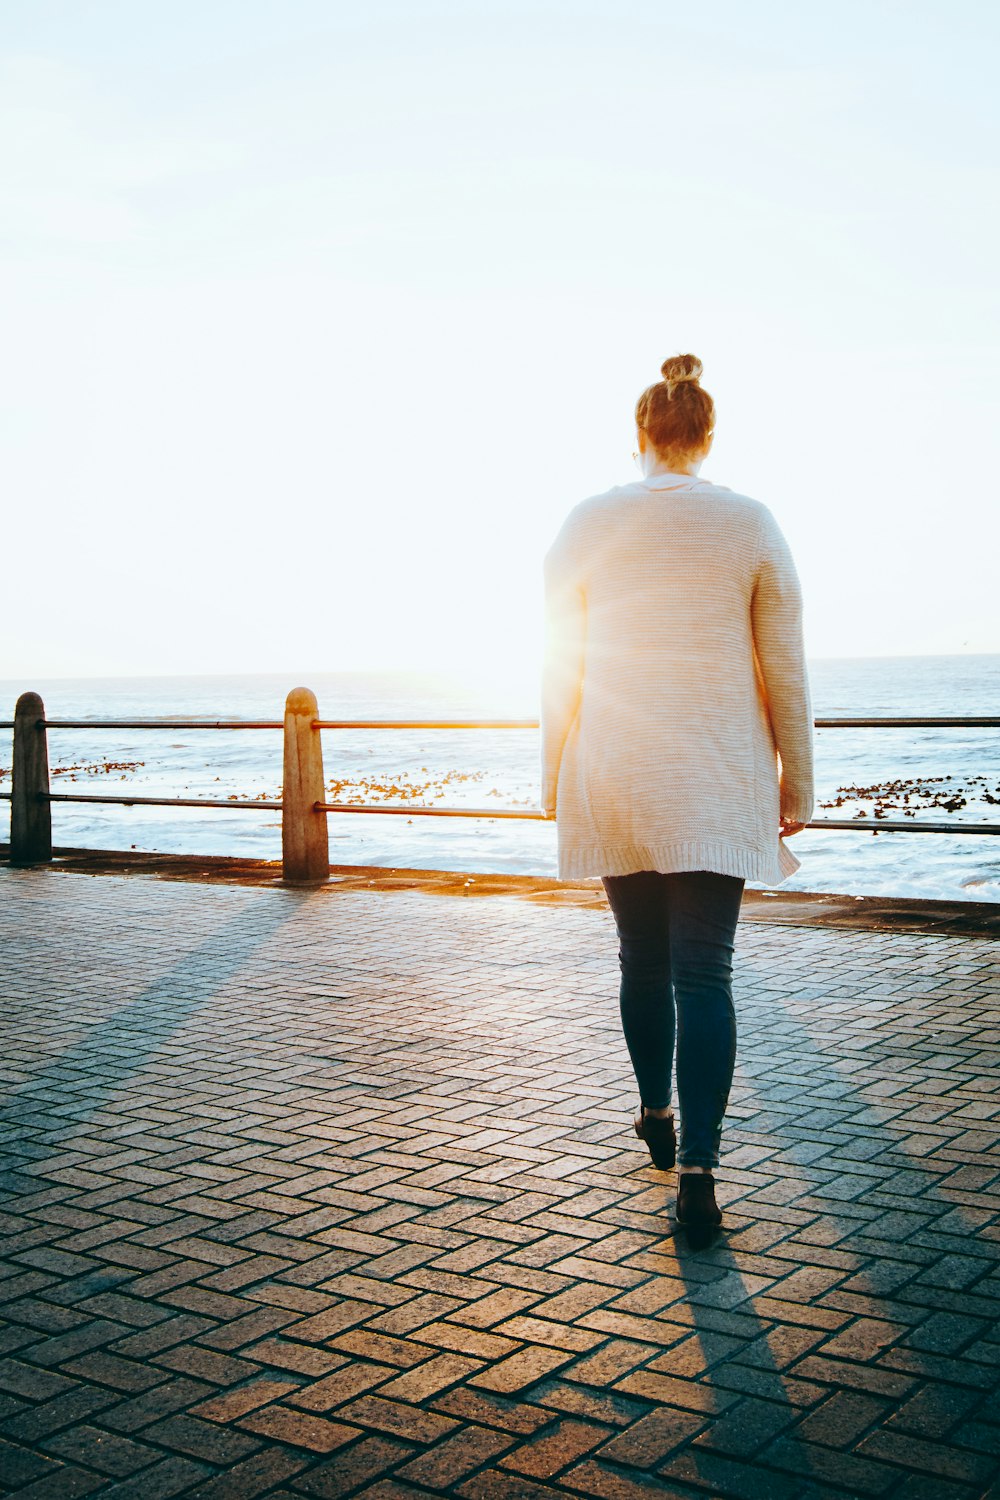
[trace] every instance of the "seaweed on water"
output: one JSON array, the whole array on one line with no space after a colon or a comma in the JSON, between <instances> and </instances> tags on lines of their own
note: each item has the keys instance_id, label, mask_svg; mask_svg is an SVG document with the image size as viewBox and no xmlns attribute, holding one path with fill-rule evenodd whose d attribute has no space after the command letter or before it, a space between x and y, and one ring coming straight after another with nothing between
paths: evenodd
<instances>
[{"instance_id":1,"label":"seaweed on water","mask_svg":"<svg viewBox=\"0 0 1000 1500\"><path fill-rule=\"evenodd\" d=\"M123 780L144 766L144 761L129 762L106 761L104 762L82 763L54 766L51 770L51 776L63 776L72 781L76 781L81 776L94 776L118 774Z\"/></svg>"},{"instance_id":2,"label":"seaweed on water","mask_svg":"<svg viewBox=\"0 0 1000 1500\"><path fill-rule=\"evenodd\" d=\"M947 774L939 776L912 778L898 778L866 786L847 784L838 786L833 797L819 803L823 808L841 808L847 803L866 802L873 805L874 818L884 818L891 813L900 813L905 817L916 817L920 811L938 810L951 813L960 811L977 798L992 805L1000 804L1000 786L996 787L996 796L984 788L980 791L973 783L986 782L986 775L973 775L963 779ZM854 812L855 818L867 816L865 808Z\"/></svg>"}]
</instances>

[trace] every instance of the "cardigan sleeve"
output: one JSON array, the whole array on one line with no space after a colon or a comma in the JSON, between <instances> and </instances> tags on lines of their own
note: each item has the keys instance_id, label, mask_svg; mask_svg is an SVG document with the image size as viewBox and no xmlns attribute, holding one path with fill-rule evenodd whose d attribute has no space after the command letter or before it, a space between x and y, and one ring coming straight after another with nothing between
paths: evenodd
<instances>
[{"instance_id":1,"label":"cardigan sleeve","mask_svg":"<svg viewBox=\"0 0 1000 1500\"><path fill-rule=\"evenodd\" d=\"M550 815L555 812L559 771L566 740L581 701L585 656L586 624L586 597L573 554L570 518L567 519L543 560L545 634L541 694L541 806Z\"/></svg>"},{"instance_id":2,"label":"cardigan sleeve","mask_svg":"<svg viewBox=\"0 0 1000 1500\"><path fill-rule=\"evenodd\" d=\"M780 816L808 823L814 807L813 712L805 659L800 582L788 544L771 512L763 507L751 608L754 643L780 766Z\"/></svg>"}]
</instances>

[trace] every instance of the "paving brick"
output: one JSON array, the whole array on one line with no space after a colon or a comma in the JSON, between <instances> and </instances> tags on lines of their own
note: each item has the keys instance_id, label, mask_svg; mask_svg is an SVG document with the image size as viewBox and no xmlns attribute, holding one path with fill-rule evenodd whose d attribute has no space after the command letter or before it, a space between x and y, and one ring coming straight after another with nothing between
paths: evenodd
<instances>
[{"instance_id":1,"label":"paving brick","mask_svg":"<svg viewBox=\"0 0 1000 1500\"><path fill-rule=\"evenodd\" d=\"M650 1344L620 1339L610 1339L594 1352L576 1361L563 1371L563 1378L580 1382L585 1385L600 1387L609 1385L647 1362L651 1356Z\"/></svg>"},{"instance_id":2,"label":"paving brick","mask_svg":"<svg viewBox=\"0 0 1000 1500\"><path fill-rule=\"evenodd\" d=\"M318 1381L305 1384L287 1398L290 1404L318 1413L328 1411L343 1404L353 1397L383 1384L396 1375L394 1367L357 1361L346 1363L331 1374Z\"/></svg>"},{"instance_id":3,"label":"paving brick","mask_svg":"<svg viewBox=\"0 0 1000 1500\"><path fill-rule=\"evenodd\" d=\"M567 1471L561 1478L560 1483L576 1492L606 1500L694 1500L706 1492L638 1471L624 1471L594 1460L585 1460Z\"/></svg>"},{"instance_id":4,"label":"paving brick","mask_svg":"<svg viewBox=\"0 0 1000 1500\"><path fill-rule=\"evenodd\" d=\"M358 1492L358 1500L424 1500L431 1492L411 1485L395 1478L383 1478L366 1487L363 1491Z\"/></svg>"},{"instance_id":5,"label":"paving brick","mask_svg":"<svg viewBox=\"0 0 1000 1500\"><path fill-rule=\"evenodd\" d=\"M614 1390L642 1397L647 1400L697 1412L719 1413L732 1406L738 1399L733 1393L719 1390L706 1384L688 1381L643 1370L631 1374L616 1383Z\"/></svg>"},{"instance_id":6,"label":"paving brick","mask_svg":"<svg viewBox=\"0 0 1000 1500\"><path fill-rule=\"evenodd\" d=\"M167 1500L171 1497L187 1493L199 1480L207 1476L210 1471L204 1465L186 1458L170 1457L126 1479L122 1480L102 1492L102 1500L105 1495L111 1500Z\"/></svg>"},{"instance_id":7,"label":"paving brick","mask_svg":"<svg viewBox=\"0 0 1000 1500\"><path fill-rule=\"evenodd\" d=\"M971 1358L946 1356L897 1346L883 1353L879 1362L883 1368L911 1374L919 1379L950 1382L986 1392L995 1387L997 1362L991 1358L986 1362Z\"/></svg>"},{"instance_id":8,"label":"paving brick","mask_svg":"<svg viewBox=\"0 0 1000 1500\"><path fill-rule=\"evenodd\" d=\"M506 1287L489 1294L464 1308L452 1310L449 1314L453 1321L479 1329L487 1330L529 1307L536 1306L540 1300L539 1294L512 1287Z\"/></svg>"},{"instance_id":9,"label":"paving brick","mask_svg":"<svg viewBox=\"0 0 1000 1500\"><path fill-rule=\"evenodd\" d=\"M450 1354L441 1354L411 1369L380 1387L379 1394L390 1399L419 1404L450 1386L454 1385L483 1368L483 1361Z\"/></svg>"},{"instance_id":10,"label":"paving brick","mask_svg":"<svg viewBox=\"0 0 1000 1500\"><path fill-rule=\"evenodd\" d=\"M954 1444L978 1450L986 1454L1000 1455L1000 1427L990 1423L964 1422L955 1428L952 1438Z\"/></svg>"},{"instance_id":11,"label":"paving brick","mask_svg":"<svg viewBox=\"0 0 1000 1500\"><path fill-rule=\"evenodd\" d=\"M0 1483L11 1490L26 1487L36 1480L59 1471L63 1467L57 1460L29 1450L19 1445L0 1440Z\"/></svg>"},{"instance_id":12,"label":"paving brick","mask_svg":"<svg viewBox=\"0 0 1000 1500\"><path fill-rule=\"evenodd\" d=\"M330 1460L310 1468L295 1481L297 1490L321 1500L336 1500L401 1464L416 1451L413 1446L394 1439L379 1436L364 1438Z\"/></svg>"},{"instance_id":13,"label":"paving brick","mask_svg":"<svg viewBox=\"0 0 1000 1500\"><path fill-rule=\"evenodd\" d=\"M834 1447L851 1447L872 1426L883 1419L887 1412L887 1404L852 1391L837 1391L801 1421L795 1435L808 1443L819 1443Z\"/></svg>"},{"instance_id":14,"label":"paving brick","mask_svg":"<svg viewBox=\"0 0 1000 1500\"><path fill-rule=\"evenodd\" d=\"M596 1457L609 1463L621 1464L636 1468L651 1468L704 1429L707 1419L694 1413L665 1406L661 1406L635 1421L624 1431L599 1448Z\"/></svg>"},{"instance_id":15,"label":"paving brick","mask_svg":"<svg viewBox=\"0 0 1000 1500\"><path fill-rule=\"evenodd\" d=\"M191 1414L208 1421L223 1422L234 1421L251 1411L275 1401L300 1388L294 1382L265 1380L260 1379L190 1407Z\"/></svg>"},{"instance_id":16,"label":"paving brick","mask_svg":"<svg viewBox=\"0 0 1000 1500\"><path fill-rule=\"evenodd\" d=\"M15 1492L19 1500L73 1500L98 1490L105 1494L113 1493L104 1486L104 1478L88 1470L68 1465L60 1465L55 1472L47 1474Z\"/></svg>"},{"instance_id":17,"label":"paving brick","mask_svg":"<svg viewBox=\"0 0 1000 1500\"><path fill-rule=\"evenodd\" d=\"M908 1335L904 1341L907 1347L947 1353L958 1353L965 1349L982 1333L989 1329L990 1325L985 1319L963 1316L949 1312L933 1313Z\"/></svg>"},{"instance_id":18,"label":"paving brick","mask_svg":"<svg viewBox=\"0 0 1000 1500\"><path fill-rule=\"evenodd\" d=\"M529 1434L551 1421L552 1413L544 1408L489 1391L477 1391L462 1385L434 1398L431 1404L433 1409L466 1421L488 1425L506 1432Z\"/></svg>"},{"instance_id":19,"label":"paving brick","mask_svg":"<svg viewBox=\"0 0 1000 1500\"><path fill-rule=\"evenodd\" d=\"M509 1436L488 1428L469 1426L447 1438L396 1470L396 1475L402 1480L423 1486L435 1492L445 1491L473 1470L486 1464L511 1447L515 1440Z\"/></svg>"},{"instance_id":20,"label":"paving brick","mask_svg":"<svg viewBox=\"0 0 1000 1500\"><path fill-rule=\"evenodd\" d=\"M366 1316L367 1326L370 1330L391 1335L404 1335L423 1328L427 1323L434 1322L458 1309L460 1305L457 1299L432 1292L426 1292L409 1299L404 1303L375 1317Z\"/></svg>"},{"instance_id":21,"label":"paving brick","mask_svg":"<svg viewBox=\"0 0 1000 1500\"><path fill-rule=\"evenodd\" d=\"M556 1378L544 1381L532 1389L532 1402L569 1414L624 1428L645 1414L648 1402L632 1400L620 1394L603 1390L595 1390L574 1384L568 1380Z\"/></svg>"},{"instance_id":22,"label":"paving brick","mask_svg":"<svg viewBox=\"0 0 1000 1500\"><path fill-rule=\"evenodd\" d=\"M207 1398L213 1388L202 1382L179 1378L164 1383L128 1401L123 1402L104 1411L101 1417L101 1425L126 1433L138 1431L155 1421Z\"/></svg>"},{"instance_id":23,"label":"paving brick","mask_svg":"<svg viewBox=\"0 0 1000 1500\"><path fill-rule=\"evenodd\" d=\"M657 1350L678 1343L687 1336L687 1329L682 1325L655 1318L643 1318L628 1314L616 1312L609 1308L602 1308L587 1314L580 1320L585 1328L616 1336L621 1340L649 1342Z\"/></svg>"},{"instance_id":24,"label":"paving brick","mask_svg":"<svg viewBox=\"0 0 1000 1500\"><path fill-rule=\"evenodd\" d=\"M887 1430L911 1433L933 1439L943 1437L966 1415L979 1407L982 1399L980 1392L937 1383L928 1383L889 1415L886 1425Z\"/></svg>"},{"instance_id":25,"label":"paving brick","mask_svg":"<svg viewBox=\"0 0 1000 1500\"><path fill-rule=\"evenodd\" d=\"M555 1496L565 1496L566 1492L562 1487L551 1486L524 1476L513 1475L494 1469L488 1469L456 1485L453 1492L467 1500L551 1500Z\"/></svg>"},{"instance_id":26,"label":"paving brick","mask_svg":"<svg viewBox=\"0 0 1000 1500\"><path fill-rule=\"evenodd\" d=\"M14 1359L6 1359L0 1363L0 1389L35 1401L47 1401L70 1392L77 1383L59 1374L38 1368Z\"/></svg>"},{"instance_id":27,"label":"paving brick","mask_svg":"<svg viewBox=\"0 0 1000 1500\"><path fill-rule=\"evenodd\" d=\"M781 1437L763 1452L759 1461L862 1496L880 1496L891 1490L898 1481L898 1473L894 1473L887 1464L874 1461L875 1455L867 1456L861 1452L842 1452L818 1445L799 1441L794 1435Z\"/></svg>"},{"instance_id":28,"label":"paving brick","mask_svg":"<svg viewBox=\"0 0 1000 1500\"><path fill-rule=\"evenodd\" d=\"M191 1315L180 1314L116 1340L109 1346L111 1352L133 1361L150 1359L161 1351L185 1342L211 1329L213 1325L210 1320Z\"/></svg>"},{"instance_id":29,"label":"paving brick","mask_svg":"<svg viewBox=\"0 0 1000 1500\"><path fill-rule=\"evenodd\" d=\"M46 1444L47 1452L111 1476L127 1476L161 1459L163 1455L156 1449L123 1436L80 1422L73 1429L48 1440Z\"/></svg>"},{"instance_id":30,"label":"paving brick","mask_svg":"<svg viewBox=\"0 0 1000 1500\"><path fill-rule=\"evenodd\" d=\"M909 1475L894 1493L893 1500L997 1500L996 1490L992 1489L984 1494L965 1485L942 1479L941 1476Z\"/></svg>"},{"instance_id":31,"label":"paving brick","mask_svg":"<svg viewBox=\"0 0 1000 1500\"><path fill-rule=\"evenodd\" d=\"M444 1322L434 1322L419 1329L421 1342L485 1360L498 1360L516 1351L518 1347L518 1340Z\"/></svg>"},{"instance_id":32,"label":"paving brick","mask_svg":"<svg viewBox=\"0 0 1000 1500\"><path fill-rule=\"evenodd\" d=\"M359 1429L279 1405L259 1409L240 1419L239 1426L246 1430L289 1445L321 1453L329 1453L359 1435Z\"/></svg>"},{"instance_id":33,"label":"paving brick","mask_svg":"<svg viewBox=\"0 0 1000 1500\"><path fill-rule=\"evenodd\" d=\"M257 1495L271 1494L275 1486L293 1478L297 1484L299 1474L312 1462L313 1455L282 1448L270 1448L254 1454L222 1473L215 1475L190 1490L190 1500L253 1500Z\"/></svg>"},{"instance_id":34,"label":"paving brick","mask_svg":"<svg viewBox=\"0 0 1000 1500\"><path fill-rule=\"evenodd\" d=\"M522 1350L501 1360L470 1378L469 1384L507 1393L521 1390L539 1380L546 1375L570 1362L572 1356L557 1351L540 1348L532 1348Z\"/></svg>"},{"instance_id":35,"label":"paving brick","mask_svg":"<svg viewBox=\"0 0 1000 1500\"><path fill-rule=\"evenodd\" d=\"M695 1438L696 1446L709 1448L736 1458L748 1458L758 1452L764 1444L793 1423L795 1414L788 1404L774 1400L763 1400L748 1396L730 1409ZM784 1394L776 1389L774 1395Z\"/></svg>"},{"instance_id":36,"label":"paving brick","mask_svg":"<svg viewBox=\"0 0 1000 1500\"><path fill-rule=\"evenodd\" d=\"M411 1341L371 1332L365 1329L355 1329L332 1340L332 1348L375 1362L406 1369L427 1359L434 1351L432 1346L439 1341L425 1337L429 1330L421 1328L419 1341ZM456 1352L475 1353L479 1351L459 1346Z\"/></svg>"},{"instance_id":37,"label":"paving brick","mask_svg":"<svg viewBox=\"0 0 1000 1500\"><path fill-rule=\"evenodd\" d=\"M261 1446L258 1442L242 1433L191 1415L174 1415L143 1429L143 1441L156 1443L163 1447L217 1466L231 1466Z\"/></svg>"},{"instance_id":38,"label":"paving brick","mask_svg":"<svg viewBox=\"0 0 1000 1500\"><path fill-rule=\"evenodd\" d=\"M51 1400L32 1407L21 1402L9 1416L0 1420L0 1430L16 1442L36 1443L63 1428L83 1421L117 1402L116 1394L97 1387L79 1385Z\"/></svg>"},{"instance_id":39,"label":"paving brick","mask_svg":"<svg viewBox=\"0 0 1000 1500\"><path fill-rule=\"evenodd\" d=\"M318 1377L341 1367L345 1362L344 1356L328 1349L283 1338L269 1338L252 1346L248 1352L257 1368L263 1365L307 1376Z\"/></svg>"},{"instance_id":40,"label":"paving brick","mask_svg":"<svg viewBox=\"0 0 1000 1500\"><path fill-rule=\"evenodd\" d=\"M221 1352L243 1351L244 1355L251 1352L247 1346L273 1331L282 1329L295 1320L293 1314L273 1308L261 1308L247 1313L222 1326L199 1332L197 1340L200 1344Z\"/></svg>"},{"instance_id":41,"label":"paving brick","mask_svg":"<svg viewBox=\"0 0 1000 1500\"><path fill-rule=\"evenodd\" d=\"M658 1475L665 1481L671 1480L690 1483L698 1493L708 1490L711 1495L731 1497L735 1500L799 1500L802 1486L797 1480L756 1464L740 1463L726 1456L690 1448L668 1459L661 1467Z\"/></svg>"},{"instance_id":42,"label":"paving brick","mask_svg":"<svg viewBox=\"0 0 1000 1500\"><path fill-rule=\"evenodd\" d=\"M181 1345L164 1352L157 1357L157 1363L164 1366L166 1370L179 1372L216 1385L225 1386L235 1384L260 1372L259 1363L226 1355L195 1345ZM164 1377L164 1371L160 1371L160 1378Z\"/></svg>"},{"instance_id":43,"label":"paving brick","mask_svg":"<svg viewBox=\"0 0 1000 1500\"><path fill-rule=\"evenodd\" d=\"M124 1325L104 1320L96 1320L33 1345L30 1355L31 1363L45 1367L55 1367L64 1364L76 1355L107 1344L128 1331Z\"/></svg>"},{"instance_id":44,"label":"paving brick","mask_svg":"<svg viewBox=\"0 0 1000 1500\"><path fill-rule=\"evenodd\" d=\"M885 1495L893 1500L1000 1500L997 1406L1000 1176L990 1155L996 1083L995 954L989 941L948 934L740 922L736 969L742 1040L718 1178L730 1229L711 1250L691 1255L672 1224L672 1184L654 1172L630 1129L634 1085L619 1029L613 920L599 893L590 906L495 897L429 902L423 890L367 890L347 881L309 898L258 888L0 869L0 935L25 1067L8 1125L28 1170L8 1177L17 1212L0 1223L11 1274L0 1273L0 1431L21 1464L18 1498L199 1496L199 1500L344 1496L386 1500L448 1492L472 1500L530 1500L558 1494L808 1500ZM66 1033L66 994L79 1032Z\"/></svg>"},{"instance_id":45,"label":"paving brick","mask_svg":"<svg viewBox=\"0 0 1000 1500\"><path fill-rule=\"evenodd\" d=\"M906 1469L913 1469L972 1484L984 1484L997 1474L998 1464L991 1456L964 1451L919 1438L911 1434L895 1433L884 1430L872 1434L859 1445L858 1452L872 1458L896 1464Z\"/></svg>"},{"instance_id":46,"label":"paving brick","mask_svg":"<svg viewBox=\"0 0 1000 1500\"><path fill-rule=\"evenodd\" d=\"M338 1420L383 1432L422 1444L429 1444L445 1436L459 1425L456 1421L435 1412L412 1407L373 1396L363 1396L338 1409Z\"/></svg>"},{"instance_id":47,"label":"paving brick","mask_svg":"<svg viewBox=\"0 0 1000 1500\"><path fill-rule=\"evenodd\" d=\"M817 1383L869 1392L899 1400L916 1391L919 1382L907 1374L855 1362L829 1359L810 1355L792 1365L792 1374Z\"/></svg>"},{"instance_id":48,"label":"paving brick","mask_svg":"<svg viewBox=\"0 0 1000 1500\"><path fill-rule=\"evenodd\" d=\"M334 1306L307 1318L299 1319L288 1332L296 1341L321 1343L350 1327L367 1320L371 1315L371 1304L345 1299Z\"/></svg>"},{"instance_id":49,"label":"paving brick","mask_svg":"<svg viewBox=\"0 0 1000 1500\"><path fill-rule=\"evenodd\" d=\"M105 1351L101 1351L67 1361L62 1368L73 1377L101 1384L123 1392L141 1392L167 1380L168 1372L131 1360L127 1360Z\"/></svg>"},{"instance_id":50,"label":"paving brick","mask_svg":"<svg viewBox=\"0 0 1000 1500\"><path fill-rule=\"evenodd\" d=\"M538 1478L549 1478L586 1453L597 1447L610 1436L610 1428L568 1417L558 1420L553 1426L519 1447L515 1453L509 1455L500 1461L500 1466Z\"/></svg>"}]
</instances>

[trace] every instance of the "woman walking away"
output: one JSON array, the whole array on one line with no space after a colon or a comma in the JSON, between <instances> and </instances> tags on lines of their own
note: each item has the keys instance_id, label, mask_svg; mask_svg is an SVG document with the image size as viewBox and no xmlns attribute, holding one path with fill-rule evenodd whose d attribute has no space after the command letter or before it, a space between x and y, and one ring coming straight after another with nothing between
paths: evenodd
<instances>
[{"instance_id":1,"label":"woman walking away","mask_svg":"<svg viewBox=\"0 0 1000 1500\"><path fill-rule=\"evenodd\" d=\"M696 476L713 443L714 402L700 384L701 362L688 353L664 361L661 380L642 392L635 409L640 480L582 500L571 510L545 556L545 655L542 686L542 804L557 823L558 876L563 879L601 875L619 938L621 1021L641 1100L634 1128L659 1169L678 1167L677 1218L692 1245L709 1244L721 1220L713 1184L737 1049L731 963L745 880L777 884L801 866L784 839L807 825L813 810L812 710L804 654L800 584L788 546L771 511L761 502ZM679 1151L671 1104L675 1041Z\"/></svg>"}]
</instances>

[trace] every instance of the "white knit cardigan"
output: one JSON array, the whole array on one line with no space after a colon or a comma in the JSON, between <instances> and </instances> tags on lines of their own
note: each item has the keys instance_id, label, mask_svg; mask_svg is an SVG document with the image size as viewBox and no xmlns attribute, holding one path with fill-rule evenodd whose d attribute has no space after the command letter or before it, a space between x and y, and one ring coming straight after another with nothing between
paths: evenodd
<instances>
[{"instance_id":1,"label":"white knit cardigan","mask_svg":"<svg viewBox=\"0 0 1000 1500\"><path fill-rule=\"evenodd\" d=\"M813 814L813 717L803 643L801 590L789 547L768 507L753 499L689 474L662 473L588 498L573 507L544 558L545 652L541 687L542 807L556 818L559 879L649 870L708 870L775 885L801 867L779 832L779 815L805 822Z\"/></svg>"}]
</instances>

